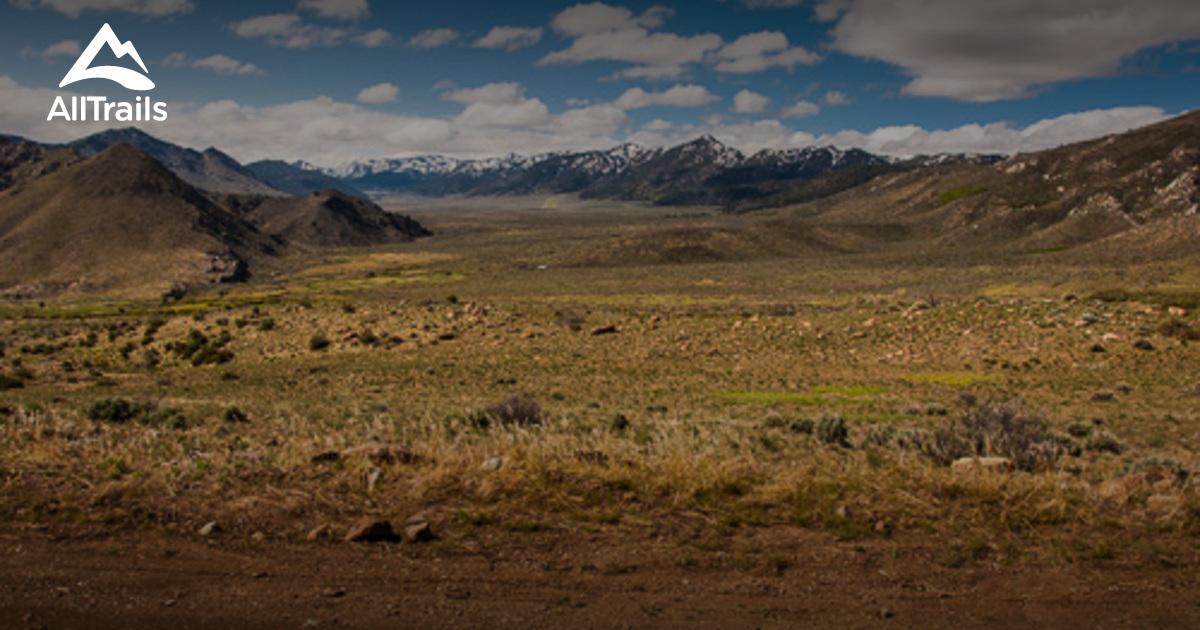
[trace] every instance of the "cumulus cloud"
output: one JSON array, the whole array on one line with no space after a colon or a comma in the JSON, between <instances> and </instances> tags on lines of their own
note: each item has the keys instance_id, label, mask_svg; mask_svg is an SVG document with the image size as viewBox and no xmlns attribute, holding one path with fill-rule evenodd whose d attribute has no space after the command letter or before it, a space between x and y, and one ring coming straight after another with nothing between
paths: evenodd
<instances>
[{"instance_id":1,"label":"cumulus cloud","mask_svg":"<svg viewBox=\"0 0 1200 630\"><path fill-rule=\"evenodd\" d=\"M837 90L833 90L827 92L823 98L824 103L829 106L837 106L852 104L855 100L845 93Z\"/></svg>"},{"instance_id":2,"label":"cumulus cloud","mask_svg":"<svg viewBox=\"0 0 1200 630\"><path fill-rule=\"evenodd\" d=\"M800 46L791 46L786 35L778 31L763 31L744 35L712 54L712 58L715 62L714 69L722 73L743 74L760 72L772 67L780 67L791 69L798 65L813 65L822 60L820 56Z\"/></svg>"},{"instance_id":3,"label":"cumulus cloud","mask_svg":"<svg viewBox=\"0 0 1200 630\"><path fill-rule=\"evenodd\" d=\"M251 63L244 63L223 54L218 54L198 59L194 59L182 52L173 52L161 61L162 65L172 67L192 67L224 75L266 75L264 71L255 64Z\"/></svg>"},{"instance_id":4,"label":"cumulus cloud","mask_svg":"<svg viewBox=\"0 0 1200 630\"><path fill-rule=\"evenodd\" d=\"M1167 117L1164 111L1156 107L1129 107L1073 113L1040 121L1022 129L1005 122L985 124L970 124L947 130L927 130L913 125L905 126L881 127L869 133L845 131L819 138L819 142L845 148L860 148L875 153L897 156L946 153L1012 153L1036 151L1116 133L1161 121Z\"/></svg>"},{"instance_id":5,"label":"cumulus cloud","mask_svg":"<svg viewBox=\"0 0 1200 630\"><path fill-rule=\"evenodd\" d=\"M908 95L943 97L976 103L1028 97L1044 86L1071 80L1113 75L1124 61L1139 51L1176 42L1193 41L1200 38L1200 4L1192 0L1143 0L1134 4L1123 0L1079 0L1071 2L1047 2L1043 0L1010 0L1003 2L964 2L960 0L826 0L817 5L818 18L837 21L831 32L831 47L843 53L896 65L912 78L901 90Z\"/></svg>"},{"instance_id":6,"label":"cumulus cloud","mask_svg":"<svg viewBox=\"0 0 1200 630\"><path fill-rule=\"evenodd\" d=\"M597 2L589 4L579 4L564 10L555 17L551 25L554 31L573 40L568 48L548 54L538 61L538 65L566 64L603 60L619 61L634 64L633 68L618 72L613 77L664 80L676 79L683 74L687 65L701 61L708 52L721 47L724 42L720 36L712 33L689 36L650 31L661 26L672 11L664 7L655 6L637 16L627 8Z\"/></svg>"},{"instance_id":7,"label":"cumulus cloud","mask_svg":"<svg viewBox=\"0 0 1200 630\"><path fill-rule=\"evenodd\" d=\"M379 104L397 101L400 91L398 87L390 83L382 83L364 89L357 95L357 101L362 103Z\"/></svg>"},{"instance_id":8,"label":"cumulus cloud","mask_svg":"<svg viewBox=\"0 0 1200 630\"><path fill-rule=\"evenodd\" d=\"M803 118L813 116L820 113L821 107L815 103L802 100L798 100L795 104L783 109L780 113L780 118Z\"/></svg>"},{"instance_id":9,"label":"cumulus cloud","mask_svg":"<svg viewBox=\"0 0 1200 630\"><path fill-rule=\"evenodd\" d=\"M541 28L528 28L508 26L495 26L486 35L474 42L473 46L478 48L503 49L511 51L538 44L545 30Z\"/></svg>"},{"instance_id":10,"label":"cumulus cloud","mask_svg":"<svg viewBox=\"0 0 1200 630\"><path fill-rule=\"evenodd\" d=\"M407 44L408 46L418 48L436 48L450 43L459 38L459 33L453 29L445 28L438 28L424 31L410 38Z\"/></svg>"},{"instance_id":11,"label":"cumulus cloud","mask_svg":"<svg viewBox=\"0 0 1200 630\"><path fill-rule=\"evenodd\" d=\"M712 116L697 124L677 124L662 120L651 121L630 133L628 111L614 103L598 104L550 114L540 100L526 97L523 90L502 89L492 94L459 95L465 111L451 119L398 115L324 97L257 108L227 99L203 104L169 103L170 119L160 123L137 123L146 131L165 140L197 148L215 146L243 161L304 158L317 164L332 165L358 159L438 153L463 157L607 148L626 140L652 146L680 143L707 133L743 150L833 145L897 156L948 152L1005 153L1033 151L1119 132L1163 120L1168 114L1157 107L1137 107L1077 112L1043 120L1024 127L1005 122L965 125L950 129L925 129L914 126L883 127L867 132L848 130L817 137L774 119L750 120ZM48 109L56 96L76 96L68 90L25 88L10 77L0 75L0 129L45 142L65 142L111 126L92 121L69 124L45 121Z\"/></svg>"},{"instance_id":12,"label":"cumulus cloud","mask_svg":"<svg viewBox=\"0 0 1200 630\"><path fill-rule=\"evenodd\" d=\"M744 89L735 94L733 111L737 113L746 114L760 114L765 112L772 99L758 93Z\"/></svg>"},{"instance_id":13,"label":"cumulus cloud","mask_svg":"<svg viewBox=\"0 0 1200 630\"><path fill-rule=\"evenodd\" d=\"M356 20L366 17L369 13L368 0L299 0L298 9L312 11L323 17L345 20Z\"/></svg>"},{"instance_id":14,"label":"cumulus cloud","mask_svg":"<svg viewBox=\"0 0 1200 630\"><path fill-rule=\"evenodd\" d=\"M281 13L253 17L233 24L232 29L237 36L247 39L262 39L272 46L291 48L305 48L340 45L350 33L345 29L306 24L298 14Z\"/></svg>"},{"instance_id":15,"label":"cumulus cloud","mask_svg":"<svg viewBox=\"0 0 1200 630\"><path fill-rule=\"evenodd\" d=\"M194 6L190 0L15 0L11 3L22 9L48 8L72 18L77 18L86 11L103 12L112 12L116 11L153 16L163 16L178 13L184 13L193 10Z\"/></svg>"},{"instance_id":16,"label":"cumulus cloud","mask_svg":"<svg viewBox=\"0 0 1200 630\"><path fill-rule=\"evenodd\" d=\"M612 105L620 110L629 110L655 106L686 107L702 107L720 99L703 86L691 85L676 85L664 92L648 92L640 88L632 88L624 92Z\"/></svg>"},{"instance_id":17,"label":"cumulus cloud","mask_svg":"<svg viewBox=\"0 0 1200 630\"><path fill-rule=\"evenodd\" d=\"M513 82L497 82L474 88L455 89L442 94L443 100L467 104L482 103L499 105L504 104L515 104L525 100L524 89L520 84Z\"/></svg>"},{"instance_id":18,"label":"cumulus cloud","mask_svg":"<svg viewBox=\"0 0 1200 630\"><path fill-rule=\"evenodd\" d=\"M21 56L29 58L32 57L38 57L46 59L52 59L58 57L79 57L82 53L82 48L80 42L76 40L64 40L49 46L43 50L39 51L31 48L26 48L21 51Z\"/></svg>"},{"instance_id":19,"label":"cumulus cloud","mask_svg":"<svg viewBox=\"0 0 1200 630\"><path fill-rule=\"evenodd\" d=\"M372 48L376 48L384 45L392 40L392 34L385 29L378 28L354 37L354 41L365 47Z\"/></svg>"}]
</instances>

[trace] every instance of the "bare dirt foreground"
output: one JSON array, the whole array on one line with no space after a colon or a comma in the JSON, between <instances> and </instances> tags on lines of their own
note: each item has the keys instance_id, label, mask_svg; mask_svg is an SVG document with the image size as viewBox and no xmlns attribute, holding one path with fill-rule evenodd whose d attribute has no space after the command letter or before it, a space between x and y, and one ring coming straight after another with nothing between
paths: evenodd
<instances>
[{"instance_id":1,"label":"bare dirt foreground","mask_svg":"<svg viewBox=\"0 0 1200 630\"><path fill-rule=\"evenodd\" d=\"M742 532L739 545L768 544L784 553L764 566L740 565L735 554L716 551L681 556L679 545L633 532L502 534L473 541L387 544L303 543L171 535L164 532L105 535L10 526L0 536L0 626L7 628L302 628L313 627L516 628L780 628L803 627L876 628L1200 628L1200 592L1195 559L1148 562L1094 561L1007 566L980 564L950 570L929 560L935 549L914 540L842 544L819 532L777 527Z\"/></svg>"}]
</instances>

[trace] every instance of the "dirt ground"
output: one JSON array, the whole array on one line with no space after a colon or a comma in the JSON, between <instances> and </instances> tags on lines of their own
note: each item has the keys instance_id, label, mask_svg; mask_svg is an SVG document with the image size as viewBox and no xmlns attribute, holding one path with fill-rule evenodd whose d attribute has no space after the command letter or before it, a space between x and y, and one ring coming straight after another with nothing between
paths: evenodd
<instances>
[{"instance_id":1,"label":"dirt ground","mask_svg":"<svg viewBox=\"0 0 1200 630\"><path fill-rule=\"evenodd\" d=\"M685 551L678 543L624 531L519 533L501 532L475 540L413 544L300 543L222 536L175 535L164 532L105 534L10 525L0 535L0 627L21 629L409 627L418 628L804 628L1200 628L1200 572L1195 562L1097 561L946 567L934 563L919 541L869 541L865 546L834 542L827 534L791 528L764 528L739 534L743 543L767 541L786 554L767 563L743 563L726 551Z\"/></svg>"}]
</instances>

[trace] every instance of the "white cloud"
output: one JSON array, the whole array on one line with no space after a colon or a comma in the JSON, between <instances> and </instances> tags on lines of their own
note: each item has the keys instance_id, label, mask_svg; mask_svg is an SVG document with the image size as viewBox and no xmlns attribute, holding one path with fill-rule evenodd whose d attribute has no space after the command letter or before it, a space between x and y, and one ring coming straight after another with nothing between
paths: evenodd
<instances>
[{"instance_id":1,"label":"white cloud","mask_svg":"<svg viewBox=\"0 0 1200 630\"><path fill-rule=\"evenodd\" d=\"M502 48L511 51L538 44L545 30L541 28L528 28L508 26L495 26L485 36L474 42L473 47L496 49Z\"/></svg>"},{"instance_id":2,"label":"white cloud","mask_svg":"<svg viewBox=\"0 0 1200 630\"><path fill-rule=\"evenodd\" d=\"M824 103L829 106L837 106L852 104L855 100L845 93L837 90L833 90L827 92L823 98Z\"/></svg>"},{"instance_id":3,"label":"white cloud","mask_svg":"<svg viewBox=\"0 0 1200 630\"><path fill-rule=\"evenodd\" d=\"M548 54L538 61L538 65L564 64L603 60L621 61L636 64L633 68L618 72L613 76L620 78L648 78L664 80L674 79L683 74L685 65L700 62L706 53L722 46L724 40L718 35L709 33L691 36L682 36L648 30L661 26L671 10L659 6L653 7L636 17L629 9L597 3L575 5L559 13L552 22L552 27L556 32L574 39L568 48Z\"/></svg>"},{"instance_id":4,"label":"white cloud","mask_svg":"<svg viewBox=\"0 0 1200 630\"><path fill-rule=\"evenodd\" d=\"M11 3L22 9L48 8L72 18L77 18L86 11L105 12L115 11L154 16L162 16L190 11L195 7L190 0L15 0Z\"/></svg>"},{"instance_id":5,"label":"white cloud","mask_svg":"<svg viewBox=\"0 0 1200 630\"><path fill-rule=\"evenodd\" d=\"M1071 80L1108 76L1118 71L1122 62L1143 49L1200 38L1200 4L1192 0L1084 0L1049 2L1042 0L1009 0L1002 2L964 2L960 0L837 0L818 4L818 18L838 21L832 32L832 48L843 53L893 64L913 78L902 90L908 95L944 97L976 103L1028 97L1044 86Z\"/></svg>"},{"instance_id":6,"label":"white cloud","mask_svg":"<svg viewBox=\"0 0 1200 630\"><path fill-rule=\"evenodd\" d=\"M247 39L262 38L270 45L288 48L306 48L324 46L335 46L343 43L349 33L346 29L318 26L304 23L300 16L295 14L282 13L253 17L233 24L234 34Z\"/></svg>"},{"instance_id":7,"label":"white cloud","mask_svg":"<svg viewBox=\"0 0 1200 630\"><path fill-rule=\"evenodd\" d=\"M794 104L780 111L780 118L803 118L813 116L820 113L821 107L815 103L803 100L799 100Z\"/></svg>"},{"instance_id":8,"label":"white cloud","mask_svg":"<svg viewBox=\"0 0 1200 630\"><path fill-rule=\"evenodd\" d=\"M192 67L224 75L266 75L264 71L253 63L243 63L225 55L218 54L198 59L194 59L182 52L173 52L161 61L162 65L172 67Z\"/></svg>"},{"instance_id":9,"label":"white cloud","mask_svg":"<svg viewBox=\"0 0 1200 630\"><path fill-rule=\"evenodd\" d=\"M499 82L489 84L476 88L468 88L456 89L442 94L443 100L469 104L481 103L497 105L508 104L516 104L525 100L524 94L525 90L520 84L513 82Z\"/></svg>"},{"instance_id":10,"label":"white cloud","mask_svg":"<svg viewBox=\"0 0 1200 630\"><path fill-rule=\"evenodd\" d=\"M82 53L82 48L80 42L76 40L63 40L47 47L46 49L39 51L29 48L24 49L20 52L22 57L38 57L46 59L51 59L57 57L79 57Z\"/></svg>"},{"instance_id":11,"label":"white cloud","mask_svg":"<svg viewBox=\"0 0 1200 630\"><path fill-rule=\"evenodd\" d=\"M798 65L813 65L822 60L820 56L802 47L791 46L786 35L778 31L763 31L744 35L712 54L716 71L726 73L743 74L760 72L772 67L780 67L791 69Z\"/></svg>"},{"instance_id":12,"label":"white cloud","mask_svg":"<svg viewBox=\"0 0 1200 630\"><path fill-rule=\"evenodd\" d=\"M386 44L392 40L392 36L390 32L382 28L378 28L354 37L354 41L365 47L372 48L380 47Z\"/></svg>"},{"instance_id":13,"label":"white cloud","mask_svg":"<svg viewBox=\"0 0 1200 630\"><path fill-rule=\"evenodd\" d=\"M389 83L382 83L364 89L357 95L357 101L363 103L379 104L397 101L400 91L398 87Z\"/></svg>"},{"instance_id":14,"label":"white cloud","mask_svg":"<svg viewBox=\"0 0 1200 630\"><path fill-rule=\"evenodd\" d=\"M947 152L1005 153L1033 151L1119 132L1163 120L1167 113L1153 106L1075 112L1022 127L1002 122L966 125L946 130L929 130L914 126L884 127L867 132L849 130L817 137L772 119L748 121L711 116L701 124L676 124L657 119L622 137L617 133L630 124L626 112L615 104L600 104L547 115L543 102L522 96L517 100L498 103L472 102L460 116L450 119L395 115L324 97L259 108L226 100L199 105L168 103L170 118L162 123L139 123L144 130L167 141L198 148L214 146L245 162L261 159L306 159L323 166L367 158L435 153L465 157L607 148L626 140L648 145L677 144L707 133L743 150L831 145L899 156ZM46 115L55 97L77 95L65 90L25 88L9 77L0 75L0 130L47 142L65 142L120 124L46 122Z\"/></svg>"},{"instance_id":15,"label":"white cloud","mask_svg":"<svg viewBox=\"0 0 1200 630\"><path fill-rule=\"evenodd\" d=\"M211 71L220 74L251 75L261 75L266 74L259 67L252 63L243 63L222 54L218 54L196 60L191 64L195 67Z\"/></svg>"},{"instance_id":16,"label":"white cloud","mask_svg":"<svg viewBox=\"0 0 1200 630\"><path fill-rule=\"evenodd\" d=\"M451 80L445 79L437 81L431 88L431 91L436 92L441 92L447 90L452 89L457 87L457 83Z\"/></svg>"},{"instance_id":17,"label":"white cloud","mask_svg":"<svg viewBox=\"0 0 1200 630\"><path fill-rule=\"evenodd\" d=\"M547 106L538 99L524 99L515 103L493 103L481 102L469 104L464 111L454 119L455 124L460 127L479 128L497 127L502 128L520 128L535 127L549 123L550 117Z\"/></svg>"},{"instance_id":18,"label":"white cloud","mask_svg":"<svg viewBox=\"0 0 1200 630\"><path fill-rule=\"evenodd\" d=\"M612 105L622 110L638 109L653 106L688 107L702 107L720 99L703 86L693 85L676 85L665 91L661 92L647 92L641 88L632 88L624 92Z\"/></svg>"},{"instance_id":19,"label":"white cloud","mask_svg":"<svg viewBox=\"0 0 1200 630\"><path fill-rule=\"evenodd\" d=\"M323 17L345 20L356 20L366 17L369 13L368 0L299 0L298 9L313 11Z\"/></svg>"},{"instance_id":20,"label":"white cloud","mask_svg":"<svg viewBox=\"0 0 1200 630\"><path fill-rule=\"evenodd\" d=\"M761 94L744 89L735 94L733 111L737 113L748 114L760 114L765 112L772 99Z\"/></svg>"},{"instance_id":21,"label":"white cloud","mask_svg":"<svg viewBox=\"0 0 1200 630\"><path fill-rule=\"evenodd\" d=\"M259 108L227 100L198 105L168 102L169 120L159 123L135 123L147 132L168 141L195 148L215 146L244 162L266 159L303 159L330 166L358 159L438 153L462 157L483 157L512 153L531 154L548 151L603 149L620 143L614 132L625 123L624 112L604 105L566 111L558 115L543 116L537 98L449 119L397 115L323 97ZM59 94L67 98L77 94L65 90L25 88L9 77L0 74L0 129L45 142L66 142L122 123L79 122L68 125L45 120L50 105ZM528 123L528 127L507 126Z\"/></svg>"},{"instance_id":22,"label":"white cloud","mask_svg":"<svg viewBox=\"0 0 1200 630\"><path fill-rule=\"evenodd\" d=\"M420 48L436 48L450 43L459 38L459 33L454 30L446 28L439 28L424 31L414 36L408 41L407 45L411 47Z\"/></svg>"}]
</instances>

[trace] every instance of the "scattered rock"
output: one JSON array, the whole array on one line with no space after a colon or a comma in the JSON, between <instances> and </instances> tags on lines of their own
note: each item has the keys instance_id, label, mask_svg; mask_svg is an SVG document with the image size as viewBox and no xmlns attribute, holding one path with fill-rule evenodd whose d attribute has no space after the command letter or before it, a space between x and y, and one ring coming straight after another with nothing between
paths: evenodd
<instances>
[{"instance_id":1,"label":"scattered rock","mask_svg":"<svg viewBox=\"0 0 1200 630\"><path fill-rule=\"evenodd\" d=\"M607 325L599 327L593 329L590 334L593 336L598 336L612 334L616 334L618 331L615 325Z\"/></svg>"},{"instance_id":2,"label":"scattered rock","mask_svg":"<svg viewBox=\"0 0 1200 630\"><path fill-rule=\"evenodd\" d=\"M405 529L405 538L409 541L415 543L428 542L436 539L431 526L423 515L419 515L411 518L406 522Z\"/></svg>"},{"instance_id":3,"label":"scattered rock","mask_svg":"<svg viewBox=\"0 0 1200 630\"><path fill-rule=\"evenodd\" d=\"M266 539L266 534L261 531L256 531L251 535L251 539L256 542L260 542Z\"/></svg>"},{"instance_id":4,"label":"scattered rock","mask_svg":"<svg viewBox=\"0 0 1200 630\"><path fill-rule=\"evenodd\" d=\"M507 463L507 458L501 457L495 457L484 461L481 465L481 469L491 471L497 471L504 467Z\"/></svg>"},{"instance_id":5,"label":"scattered rock","mask_svg":"<svg viewBox=\"0 0 1200 630\"><path fill-rule=\"evenodd\" d=\"M1155 350L1155 346L1149 341L1144 339L1139 339L1132 345L1136 349L1146 351L1151 351Z\"/></svg>"},{"instance_id":6,"label":"scattered rock","mask_svg":"<svg viewBox=\"0 0 1200 630\"><path fill-rule=\"evenodd\" d=\"M306 536L306 540L312 542L322 540L331 539L333 536L333 528L328 524L323 524L309 531Z\"/></svg>"},{"instance_id":7,"label":"scattered rock","mask_svg":"<svg viewBox=\"0 0 1200 630\"><path fill-rule=\"evenodd\" d=\"M384 472L381 468L375 467L370 470L367 475L367 480L366 484L368 492L373 492L382 478L384 473Z\"/></svg>"},{"instance_id":8,"label":"scattered rock","mask_svg":"<svg viewBox=\"0 0 1200 630\"><path fill-rule=\"evenodd\" d=\"M396 542L398 537L388 521L372 517L364 516L350 529L345 538L345 542Z\"/></svg>"},{"instance_id":9,"label":"scattered rock","mask_svg":"<svg viewBox=\"0 0 1200 630\"><path fill-rule=\"evenodd\" d=\"M1107 349L1101 344L1097 343L1090 347L1089 351L1093 353L1106 353Z\"/></svg>"},{"instance_id":10,"label":"scattered rock","mask_svg":"<svg viewBox=\"0 0 1200 630\"><path fill-rule=\"evenodd\" d=\"M1148 512L1156 516L1165 517L1171 517L1179 514L1183 506L1183 502L1182 497L1174 495L1156 494L1147 498L1146 506Z\"/></svg>"},{"instance_id":11,"label":"scattered rock","mask_svg":"<svg viewBox=\"0 0 1200 630\"><path fill-rule=\"evenodd\" d=\"M452 332L448 332L437 335L437 339L440 341L451 341L457 339L458 336L457 333Z\"/></svg>"},{"instance_id":12,"label":"scattered rock","mask_svg":"<svg viewBox=\"0 0 1200 630\"><path fill-rule=\"evenodd\" d=\"M877 613L878 618L883 619L888 619L893 617L894 615L893 611L885 607L879 609Z\"/></svg>"},{"instance_id":13,"label":"scattered rock","mask_svg":"<svg viewBox=\"0 0 1200 630\"><path fill-rule=\"evenodd\" d=\"M1119 334L1110 332L1103 335L1102 337L1103 341L1108 342L1118 342L1125 341L1125 337Z\"/></svg>"},{"instance_id":14,"label":"scattered rock","mask_svg":"<svg viewBox=\"0 0 1200 630\"><path fill-rule=\"evenodd\" d=\"M1188 312L1185 308L1176 306L1169 306L1168 309L1168 314L1172 316L1179 317L1183 317L1187 316Z\"/></svg>"},{"instance_id":15,"label":"scattered rock","mask_svg":"<svg viewBox=\"0 0 1200 630\"><path fill-rule=\"evenodd\" d=\"M1010 459L1002 457L968 457L959 459L952 463L951 468L954 473L959 474L972 474L984 472L1007 472L1012 470L1013 464Z\"/></svg>"},{"instance_id":16,"label":"scattered rock","mask_svg":"<svg viewBox=\"0 0 1200 630\"><path fill-rule=\"evenodd\" d=\"M1100 391L1094 393L1090 399L1094 402L1110 402L1115 401L1116 397L1114 392L1108 391Z\"/></svg>"},{"instance_id":17,"label":"scattered rock","mask_svg":"<svg viewBox=\"0 0 1200 630\"><path fill-rule=\"evenodd\" d=\"M198 532L201 536L211 536L222 532L224 530L217 521L210 521L199 529Z\"/></svg>"},{"instance_id":18,"label":"scattered rock","mask_svg":"<svg viewBox=\"0 0 1200 630\"><path fill-rule=\"evenodd\" d=\"M346 596L346 590L341 588L327 588L322 590L321 596L327 598L340 598Z\"/></svg>"}]
</instances>

